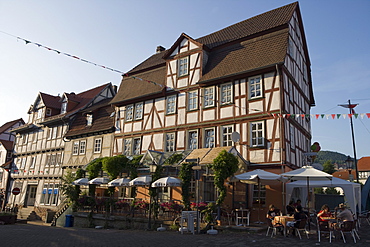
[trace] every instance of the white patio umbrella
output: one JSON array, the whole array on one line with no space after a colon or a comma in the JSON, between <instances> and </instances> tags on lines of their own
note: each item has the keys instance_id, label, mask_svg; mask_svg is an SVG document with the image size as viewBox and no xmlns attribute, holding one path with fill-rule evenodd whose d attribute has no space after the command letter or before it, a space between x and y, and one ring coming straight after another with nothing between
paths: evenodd
<instances>
[{"instance_id":1,"label":"white patio umbrella","mask_svg":"<svg viewBox=\"0 0 370 247\"><path fill-rule=\"evenodd\" d=\"M333 176L332 175L319 170L311 166L304 166L300 168L295 170L293 170L279 175L286 177L290 180L306 180L307 182L307 206L309 206L309 200L310 202L309 193L309 181L312 180L321 180L326 179L331 180Z\"/></svg>"},{"instance_id":2,"label":"white patio umbrella","mask_svg":"<svg viewBox=\"0 0 370 247\"><path fill-rule=\"evenodd\" d=\"M72 185L88 185L89 180L86 178L80 178L72 182Z\"/></svg>"},{"instance_id":3,"label":"white patio umbrella","mask_svg":"<svg viewBox=\"0 0 370 247\"><path fill-rule=\"evenodd\" d=\"M265 171L260 169L255 170L237 175L234 177L244 183L253 184L257 184L258 186L258 191L259 207L258 218L258 222L260 222L260 212L261 208L260 197L260 191L261 183L267 184L273 181L279 181L283 182L287 180L288 179L286 179L280 175Z\"/></svg>"},{"instance_id":4,"label":"white patio umbrella","mask_svg":"<svg viewBox=\"0 0 370 247\"><path fill-rule=\"evenodd\" d=\"M123 187L128 187L130 186L129 183L131 180L127 178L118 178L113 180L108 183L108 186Z\"/></svg>"},{"instance_id":5,"label":"white patio umbrella","mask_svg":"<svg viewBox=\"0 0 370 247\"><path fill-rule=\"evenodd\" d=\"M104 184L108 184L109 180L108 178L104 177L96 177L96 178L89 180L88 183L91 184L99 185Z\"/></svg>"},{"instance_id":6,"label":"white patio umbrella","mask_svg":"<svg viewBox=\"0 0 370 247\"><path fill-rule=\"evenodd\" d=\"M154 187L177 187L181 186L182 182L180 179L173 177L167 176L169 177L164 177L157 180L153 182L151 186Z\"/></svg>"},{"instance_id":7,"label":"white patio umbrella","mask_svg":"<svg viewBox=\"0 0 370 247\"><path fill-rule=\"evenodd\" d=\"M130 186L146 186L150 185L151 181L152 181L152 177L150 176L142 176L138 177L134 179L132 179L129 183Z\"/></svg>"}]
</instances>

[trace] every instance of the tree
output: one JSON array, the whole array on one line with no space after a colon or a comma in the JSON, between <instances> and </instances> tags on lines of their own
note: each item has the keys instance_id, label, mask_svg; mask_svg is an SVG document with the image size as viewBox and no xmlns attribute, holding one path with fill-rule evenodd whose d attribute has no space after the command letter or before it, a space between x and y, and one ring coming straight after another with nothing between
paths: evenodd
<instances>
[{"instance_id":1,"label":"tree","mask_svg":"<svg viewBox=\"0 0 370 247\"><path fill-rule=\"evenodd\" d=\"M234 174L238 169L238 164L239 162L236 156L231 153L227 152L226 150L222 150L217 157L213 160L213 164L210 165L211 169L213 169L214 173L214 183L219 193L219 197L217 198L216 203L219 207L222 204L226 196L226 188L225 183L224 185L226 179Z\"/></svg>"},{"instance_id":2,"label":"tree","mask_svg":"<svg viewBox=\"0 0 370 247\"><path fill-rule=\"evenodd\" d=\"M180 170L179 175L179 176L182 181L182 199L185 209L189 209L190 207L190 192L189 194L192 176L192 163L183 163Z\"/></svg>"},{"instance_id":3,"label":"tree","mask_svg":"<svg viewBox=\"0 0 370 247\"><path fill-rule=\"evenodd\" d=\"M333 163L330 161L326 161L323 165L323 171L330 174L333 174L336 170Z\"/></svg>"},{"instance_id":4,"label":"tree","mask_svg":"<svg viewBox=\"0 0 370 247\"><path fill-rule=\"evenodd\" d=\"M61 179L62 183L61 188L62 193L72 205L72 209L73 211L77 211L77 201L79 197L80 191L80 186L76 185L72 185L72 182L78 179L83 177L83 171L82 169L78 169L76 173L73 173L72 170L68 169L65 173L63 177Z\"/></svg>"}]
</instances>

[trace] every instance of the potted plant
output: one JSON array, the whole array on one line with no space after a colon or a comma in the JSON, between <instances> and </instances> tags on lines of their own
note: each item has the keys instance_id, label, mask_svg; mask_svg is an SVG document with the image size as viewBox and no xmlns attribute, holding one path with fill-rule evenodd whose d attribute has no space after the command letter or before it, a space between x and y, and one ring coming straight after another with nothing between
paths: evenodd
<instances>
[{"instance_id":1,"label":"potted plant","mask_svg":"<svg viewBox=\"0 0 370 247\"><path fill-rule=\"evenodd\" d=\"M3 212L4 213L0 213L0 221L3 222L5 223L3 224L15 224L15 223L17 219L17 215L15 214Z\"/></svg>"}]
</instances>

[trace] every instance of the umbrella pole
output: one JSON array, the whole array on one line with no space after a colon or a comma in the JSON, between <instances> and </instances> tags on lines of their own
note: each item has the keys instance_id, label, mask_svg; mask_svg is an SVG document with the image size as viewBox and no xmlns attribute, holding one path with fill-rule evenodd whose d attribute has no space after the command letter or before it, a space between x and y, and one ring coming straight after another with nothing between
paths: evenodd
<instances>
[{"instance_id":1,"label":"umbrella pole","mask_svg":"<svg viewBox=\"0 0 370 247\"><path fill-rule=\"evenodd\" d=\"M261 190L261 186L260 179L258 176L257 180L258 178L258 206L259 204L258 209L258 222L256 223L260 224L264 223L260 221L260 217L261 205L261 194L260 196Z\"/></svg>"}]
</instances>

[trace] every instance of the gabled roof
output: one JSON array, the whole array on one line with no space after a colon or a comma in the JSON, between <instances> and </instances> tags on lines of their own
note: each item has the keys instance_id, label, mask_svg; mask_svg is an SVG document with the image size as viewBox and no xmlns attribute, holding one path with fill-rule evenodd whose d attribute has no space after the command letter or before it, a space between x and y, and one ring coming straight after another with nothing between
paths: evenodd
<instances>
[{"instance_id":1,"label":"gabled roof","mask_svg":"<svg viewBox=\"0 0 370 247\"><path fill-rule=\"evenodd\" d=\"M143 79L153 81L163 86L161 86L151 83L147 83L131 77L127 77L123 78L119 89L116 95L111 102L113 104L118 104L122 102L122 101L126 101L134 99L138 97L142 97L146 95L151 95L161 93L165 88L165 79L164 81L166 70L164 66L160 68L154 69L140 74L140 78Z\"/></svg>"},{"instance_id":2,"label":"gabled roof","mask_svg":"<svg viewBox=\"0 0 370 247\"><path fill-rule=\"evenodd\" d=\"M195 40L201 43L212 49L218 46L250 36L268 30L287 24L290 20L294 12L298 5L298 2L295 2L267 12L266 12L243 21L227 27L223 29L208 35Z\"/></svg>"},{"instance_id":3,"label":"gabled roof","mask_svg":"<svg viewBox=\"0 0 370 247\"><path fill-rule=\"evenodd\" d=\"M1 134L8 130L13 126L19 122L21 122L21 124L25 124L24 120L21 118L19 119L15 119L17 120L10 121L6 123L1 126L0 127L0 134Z\"/></svg>"},{"instance_id":4,"label":"gabled roof","mask_svg":"<svg viewBox=\"0 0 370 247\"><path fill-rule=\"evenodd\" d=\"M115 117L111 115L114 113L114 108L111 106L110 101L112 99L106 99L84 110L79 112L75 120L74 120L65 136L67 139L71 139L79 137L86 135L91 135L95 133L108 132L113 132L115 129ZM93 121L91 126L86 126L86 114L93 114Z\"/></svg>"},{"instance_id":5,"label":"gabled roof","mask_svg":"<svg viewBox=\"0 0 370 247\"><path fill-rule=\"evenodd\" d=\"M55 96L40 92L39 94L41 99L43 102L45 106L49 108L60 109L61 107L60 97L59 96Z\"/></svg>"},{"instance_id":6,"label":"gabled roof","mask_svg":"<svg viewBox=\"0 0 370 247\"><path fill-rule=\"evenodd\" d=\"M0 138L0 142L5 148L5 149L9 151L13 149L13 141L1 140Z\"/></svg>"},{"instance_id":7,"label":"gabled roof","mask_svg":"<svg viewBox=\"0 0 370 247\"><path fill-rule=\"evenodd\" d=\"M244 73L258 68L258 69L274 65L279 63L283 63L285 58L288 44L289 29L287 28L274 33L264 35L260 37L252 39L223 48L210 53L210 55L202 77L199 82L200 83L214 79L232 75L236 75L239 73Z\"/></svg>"},{"instance_id":8,"label":"gabled roof","mask_svg":"<svg viewBox=\"0 0 370 247\"><path fill-rule=\"evenodd\" d=\"M80 93L79 94L69 93L64 94L67 98L72 100L72 101L77 103L76 106L71 109L69 109L67 113L57 115L46 118L45 119L42 123L45 124L49 123L55 120L62 119L60 118L68 117L85 108L103 91L106 87L111 86L111 83L108 83Z\"/></svg>"},{"instance_id":9,"label":"gabled roof","mask_svg":"<svg viewBox=\"0 0 370 247\"><path fill-rule=\"evenodd\" d=\"M202 45L204 49L208 51L208 60L206 65L202 72L203 74L198 83L204 83L213 80L220 79L264 68L271 67L284 62L287 51L289 33L288 24L292 17L295 10L299 9L298 2L295 2L256 16L235 24L213 33L194 40L185 34L181 34L173 46L168 50L153 55L135 67L127 73L130 78L123 77L119 90L112 103L123 103L141 96L143 97L155 94L161 92L162 88L158 86L154 86L139 80L135 80L132 76L156 82L158 84L165 85L166 75L166 67L165 59L183 38L188 38Z\"/></svg>"}]
</instances>

